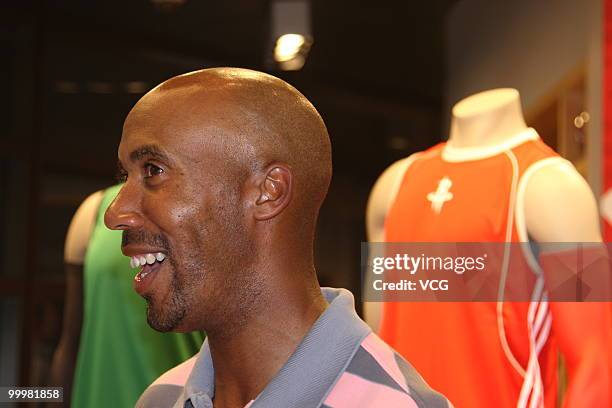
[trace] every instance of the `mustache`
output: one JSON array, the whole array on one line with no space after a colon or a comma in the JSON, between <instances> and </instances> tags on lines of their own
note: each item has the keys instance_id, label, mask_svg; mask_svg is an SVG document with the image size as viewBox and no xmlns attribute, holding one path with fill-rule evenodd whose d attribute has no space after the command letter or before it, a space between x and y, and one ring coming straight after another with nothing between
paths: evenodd
<instances>
[{"instance_id":1,"label":"mustache","mask_svg":"<svg viewBox=\"0 0 612 408\"><path fill-rule=\"evenodd\" d=\"M161 234L155 234L142 230L124 230L122 234L122 239L121 246L124 247L130 244L143 244L147 246L150 246L167 250L169 253L170 249L169 242L165 236Z\"/></svg>"}]
</instances>

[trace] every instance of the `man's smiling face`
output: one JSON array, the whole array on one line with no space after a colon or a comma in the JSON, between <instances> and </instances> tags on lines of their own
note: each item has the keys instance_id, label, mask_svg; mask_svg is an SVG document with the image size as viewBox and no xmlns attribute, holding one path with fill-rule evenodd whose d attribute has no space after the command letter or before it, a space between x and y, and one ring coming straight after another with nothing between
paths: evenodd
<instances>
[{"instance_id":1,"label":"man's smiling face","mask_svg":"<svg viewBox=\"0 0 612 408\"><path fill-rule=\"evenodd\" d=\"M136 291L148 301L147 318L152 327L160 331L187 331L206 326L202 319L222 320L227 306L240 301L240 291L233 290L239 285L251 287L248 264L252 250L241 198L242 173L228 154L226 137L221 136L228 128L215 123L215 117L223 111L217 103L208 107L201 100L195 105L189 94L183 95L180 90L162 94L154 92L144 97L130 113L125 123L119 150L120 170L126 177L124 186L107 211L105 221L109 228L123 230L122 251L139 265L134 284ZM194 106L198 106L196 115Z\"/></svg>"}]
</instances>

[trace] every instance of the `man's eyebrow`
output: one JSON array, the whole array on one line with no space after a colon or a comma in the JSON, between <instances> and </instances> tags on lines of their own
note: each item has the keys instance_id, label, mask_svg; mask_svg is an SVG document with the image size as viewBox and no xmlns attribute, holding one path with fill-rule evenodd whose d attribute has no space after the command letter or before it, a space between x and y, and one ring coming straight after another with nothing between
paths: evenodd
<instances>
[{"instance_id":1,"label":"man's eyebrow","mask_svg":"<svg viewBox=\"0 0 612 408\"><path fill-rule=\"evenodd\" d=\"M158 147L155 145L144 145L135 150L130 153L130 160L133 162L137 162L145 158L151 158L155 159L169 163L171 162L167 155Z\"/></svg>"}]
</instances>

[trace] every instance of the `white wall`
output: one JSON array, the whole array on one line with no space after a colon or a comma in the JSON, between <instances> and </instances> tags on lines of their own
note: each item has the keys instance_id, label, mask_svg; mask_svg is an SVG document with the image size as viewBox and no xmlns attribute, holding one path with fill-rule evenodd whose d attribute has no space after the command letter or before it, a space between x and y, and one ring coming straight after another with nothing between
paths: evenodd
<instances>
[{"instance_id":1,"label":"white wall","mask_svg":"<svg viewBox=\"0 0 612 408\"><path fill-rule=\"evenodd\" d=\"M502 87L512 87L518 89L522 97L523 107L527 109L552 90L555 85L581 66L586 67L588 79L587 87L588 109L593 118L589 131L589 180L598 197L601 183L601 127L602 0L460 0L450 11L447 19L446 84L445 106L448 118L452 104L471 94L488 89Z\"/></svg>"}]
</instances>

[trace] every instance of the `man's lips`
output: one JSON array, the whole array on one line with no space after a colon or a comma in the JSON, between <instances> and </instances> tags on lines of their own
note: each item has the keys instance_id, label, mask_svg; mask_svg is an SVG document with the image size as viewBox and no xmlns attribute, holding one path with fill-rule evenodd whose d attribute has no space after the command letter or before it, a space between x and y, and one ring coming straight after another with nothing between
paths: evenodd
<instances>
[{"instance_id":1,"label":"man's lips","mask_svg":"<svg viewBox=\"0 0 612 408\"><path fill-rule=\"evenodd\" d=\"M140 266L138 272L134 277L133 283L135 291L142 296L144 296L151 291L151 288L155 279L158 274L160 269L163 268L164 263L162 259L162 262L155 261L153 264L145 264L144 266Z\"/></svg>"},{"instance_id":2,"label":"man's lips","mask_svg":"<svg viewBox=\"0 0 612 408\"><path fill-rule=\"evenodd\" d=\"M163 265L167 257L167 250L140 245L135 245L131 244L122 247L123 254L130 257L130 266L139 270L134 277L134 288L141 296L145 294L149 291L158 271Z\"/></svg>"},{"instance_id":3,"label":"man's lips","mask_svg":"<svg viewBox=\"0 0 612 408\"><path fill-rule=\"evenodd\" d=\"M126 245L121 248L122 252L125 256L131 257L144 255L149 254L154 254L161 253L167 256L167 250L160 248L149 247L136 245Z\"/></svg>"}]
</instances>

